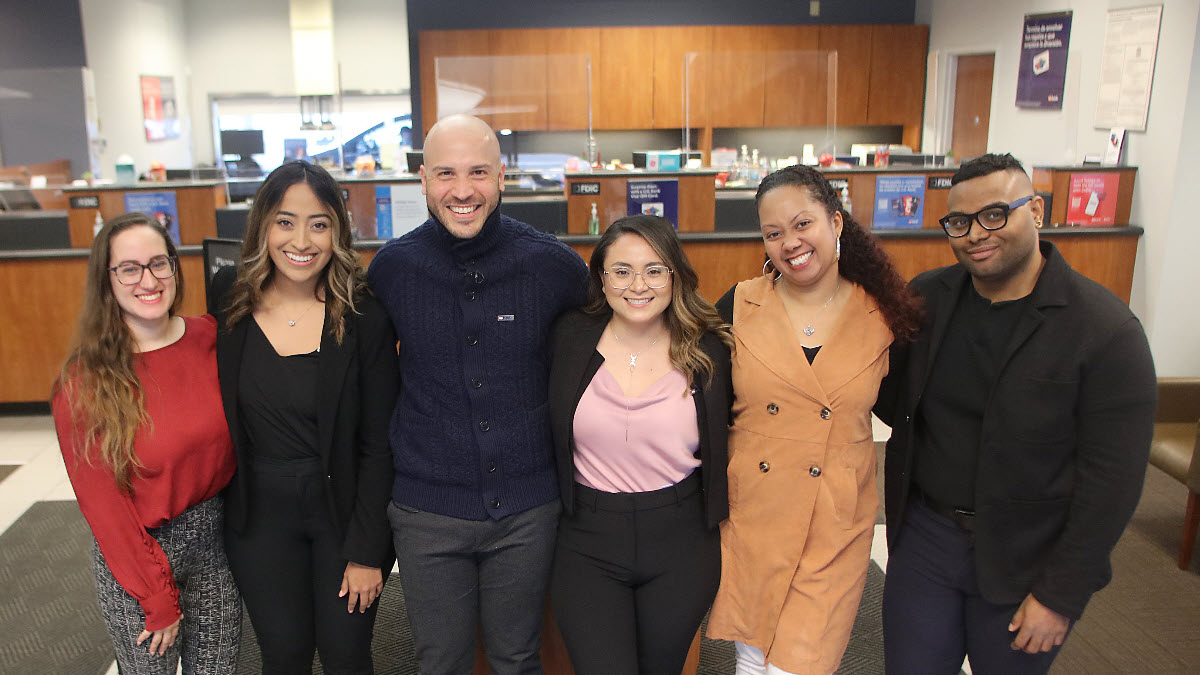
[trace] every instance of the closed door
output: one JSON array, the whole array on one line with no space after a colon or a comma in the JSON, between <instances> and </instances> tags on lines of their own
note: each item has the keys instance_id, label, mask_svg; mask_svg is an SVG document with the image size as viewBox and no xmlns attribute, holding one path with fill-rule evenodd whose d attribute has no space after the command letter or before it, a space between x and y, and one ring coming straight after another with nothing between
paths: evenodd
<instances>
[{"instance_id":1,"label":"closed door","mask_svg":"<svg viewBox=\"0 0 1200 675\"><path fill-rule=\"evenodd\" d=\"M954 104L954 113L952 135L952 152L960 162L987 153L988 135L994 63L994 53L958 56Z\"/></svg>"}]
</instances>

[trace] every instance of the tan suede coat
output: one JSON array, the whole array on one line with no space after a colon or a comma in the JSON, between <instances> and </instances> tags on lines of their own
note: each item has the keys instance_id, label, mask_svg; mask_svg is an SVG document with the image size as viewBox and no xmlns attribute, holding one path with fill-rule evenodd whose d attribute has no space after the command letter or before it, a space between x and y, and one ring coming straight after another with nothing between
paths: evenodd
<instances>
[{"instance_id":1,"label":"tan suede coat","mask_svg":"<svg viewBox=\"0 0 1200 675\"><path fill-rule=\"evenodd\" d=\"M769 663L786 671L805 675L831 673L838 667L850 636L865 581L878 506L871 410L888 366L888 348L893 338L873 299L857 284L811 367L808 363L770 278L762 277L738 284L734 301L733 326L735 345L732 368L735 397L729 441L729 519L722 523L722 580L707 629L710 637L740 641L762 649Z\"/></svg>"}]
</instances>

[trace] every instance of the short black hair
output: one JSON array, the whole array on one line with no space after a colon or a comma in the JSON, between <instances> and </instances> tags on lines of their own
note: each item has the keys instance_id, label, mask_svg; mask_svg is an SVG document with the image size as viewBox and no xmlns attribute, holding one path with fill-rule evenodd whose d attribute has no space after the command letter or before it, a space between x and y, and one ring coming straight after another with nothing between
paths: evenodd
<instances>
[{"instance_id":1,"label":"short black hair","mask_svg":"<svg viewBox=\"0 0 1200 675\"><path fill-rule=\"evenodd\" d=\"M1018 171L1027 174L1022 164L1009 153L1001 155L988 153L968 161L961 165L950 181L952 186L964 181L988 175L1000 171Z\"/></svg>"}]
</instances>

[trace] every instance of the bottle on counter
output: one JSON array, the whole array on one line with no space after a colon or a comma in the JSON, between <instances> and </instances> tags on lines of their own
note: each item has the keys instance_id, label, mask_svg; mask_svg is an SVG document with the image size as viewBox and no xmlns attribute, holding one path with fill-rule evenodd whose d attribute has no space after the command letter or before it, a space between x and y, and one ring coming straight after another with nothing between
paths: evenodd
<instances>
[{"instance_id":1,"label":"bottle on counter","mask_svg":"<svg viewBox=\"0 0 1200 675\"><path fill-rule=\"evenodd\" d=\"M95 217L93 227L93 236L95 237L103 227L104 221L99 210L96 210Z\"/></svg>"},{"instance_id":2,"label":"bottle on counter","mask_svg":"<svg viewBox=\"0 0 1200 675\"><path fill-rule=\"evenodd\" d=\"M841 189L841 195L842 206L845 211L852 214L852 210L850 193L849 193L848 185Z\"/></svg>"},{"instance_id":3,"label":"bottle on counter","mask_svg":"<svg viewBox=\"0 0 1200 675\"><path fill-rule=\"evenodd\" d=\"M591 214L588 225L588 235L599 235L599 220L597 210L597 205L594 201L591 205Z\"/></svg>"}]
</instances>

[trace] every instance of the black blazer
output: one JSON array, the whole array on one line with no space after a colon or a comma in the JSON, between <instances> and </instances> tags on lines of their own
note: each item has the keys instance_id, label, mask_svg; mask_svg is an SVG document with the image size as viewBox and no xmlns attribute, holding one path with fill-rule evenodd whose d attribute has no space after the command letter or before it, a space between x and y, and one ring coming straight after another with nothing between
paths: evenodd
<instances>
[{"instance_id":1,"label":"black blazer","mask_svg":"<svg viewBox=\"0 0 1200 675\"><path fill-rule=\"evenodd\" d=\"M561 499L566 513L573 513L574 477L574 457L573 418L582 395L604 361L596 346L611 316L611 311L593 316L574 309L560 317L552 330L549 390L549 407ZM715 527L728 516L727 445L732 386L729 348L711 332L701 338L701 347L714 363L713 377L706 387L703 375L696 375L694 400L697 411L701 481L708 527Z\"/></svg>"},{"instance_id":2,"label":"black blazer","mask_svg":"<svg viewBox=\"0 0 1200 675\"><path fill-rule=\"evenodd\" d=\"M1029 592L1055 612L1077 620L1092 595L1111 579L1109 556L1137 504L1144 478L1156 404L1156 378L1147 340L1139 322L1126 305L1105 288L1074 271L1050 242L1040 242L1046 265L1013 332L983 418L976 479L975 564L980 591L991 603L1019 604ZM914 417L954 309L970 278L961 264L920 274L910 285L925 301L926 318L916 343L893 350L890 372L875 411L894 428L886 449L885 478L887 537L892 546L902 528L914 462Z\"/></svg>"},{"instance_id":3,"label":"black blazer","mask_svg":"<svg viewBox=\"0 0 1200 675\"><path fill-rule=\"evenodd\" d=\"M329 332L322 335L318 369L320 382L318 412L319 451L327 479L329 506L335 522L344 535L343 555L347 560L384 570L385 577L394 557L391 528L386 513L393 481L393 467L388 434L389 423L395 405L399 384L395 331L387 315L374 297L368 294L355 301L358 312L346 315L345 335L340 345ZM254 516L248 510L252 465L248 436L239 419L238 385L249 316L230 328L226 321L227 295L237 273L232 267L219 270L213 279L212 298L220 298L214 306L218 309L217 364L225 412L234 443L238 467L226 492L226 522L234 531L243 531L249 518Z\"/></svg>"}]
</instances>

